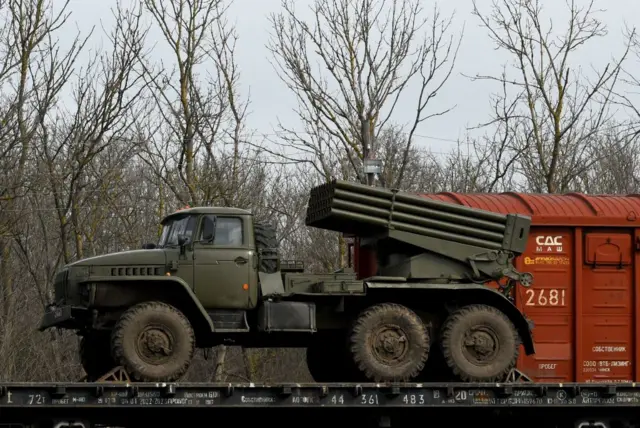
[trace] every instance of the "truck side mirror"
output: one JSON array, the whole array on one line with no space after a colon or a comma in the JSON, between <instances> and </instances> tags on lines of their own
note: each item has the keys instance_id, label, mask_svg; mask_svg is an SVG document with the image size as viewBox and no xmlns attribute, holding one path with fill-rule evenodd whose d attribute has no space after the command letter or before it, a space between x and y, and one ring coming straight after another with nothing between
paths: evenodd
<instances>
[{"instance_id":1,"label":"truck side mirror","mask_svg":"<svg viewBox=\"0 0 640 428\"><path fill-rule=\"evenodd\" d=\"M180 251L180 255L184 256L186 252L186 246L190 239L186 235L182 234L181 234L179 235L178 236L178 244Z\"/></svg>"},{"instance_id":2,"label":"truck side mirror","mask_svg":"<svg viewBox=\"0 0 640 428\"><path fill-rule=\"evenodd\" d=\"M154 243L146 243L142 245L142 249L154 249L156 248L156 244Z\"/></svg>"},{"instance_id":3,"label":"truck side mirror","mask_svg":"<svg viewBox=\"0 0 640 428\"><path fill-rule=\"evenodd\" d=\"M216 218L214 215L205 217L203 222L202 241L208 243L213 242L215 237Z\"/></svg>"}]
</instances>

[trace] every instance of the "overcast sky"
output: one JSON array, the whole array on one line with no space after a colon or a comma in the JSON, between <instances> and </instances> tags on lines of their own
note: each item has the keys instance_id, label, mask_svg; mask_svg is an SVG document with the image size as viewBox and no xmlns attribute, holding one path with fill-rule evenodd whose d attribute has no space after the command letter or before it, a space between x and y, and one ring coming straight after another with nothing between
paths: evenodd
<instances>
[{"instance_id":1,"label":"overcast sky","mask_svg":"<svg viewBox=\"0 0 640 428\"><path fill-rule=\"evenodd\" d=\"M446 152L455 146L453 140L465 136L466 128L488 119L489 110L489 95L498 88L487 82L472 82L463 75L486 74L499 71L506 58L495 51L485 29L480 27L477 18L471 15L472 4L470 0L450 0L438 2L444 15L455 12L453 31L465 31L454 73L433 104L433 111L456 105L455 109L446 115L424 123L417 132L421 136L418 141L420 146L429 147L435 152ZM237 58L242 76L242 91L251 91L251 105L248 126L260 133L272 133L278 119L293 127L297 121L292 109L295 105L295 99L279 79L269 61L270 55L265 46L271 30L267 15L280 9L280 0L234 0L229 12L229 20L235 23L240 38L237 47ZM597 4L598 8L606 10L599 15L608 27L610 35L596 43L592 43L580 52L574 65L588 68L592 66L601 67L614 56L618 56L624 47L622 33L625 22L632 26L640 15L640 0L600 0ZM71 0L69 7L72 16L66 28L61 30L60 36L70 41L77 30L73 22L84 32L90 30L91 26L97 26L92 44L99 43L102 33L100 26L108 27L114 24L110 9L116 2L107 0ZM544 0L543 4L547 14L559 18L566 16L565 0ZM397 109L396 120L409 120L415 113L415 105L408 102ZM296 8L303 18L309 17L308 6L314 0L296 0ZM158 47L152 54L158 58L172 55L159 39ZM634 58L627 65L627 70L640 73L640 64ZM429 11L435 2L424 0L424 8ZM486 7L490 7L490 0L485 0ZM578 0L578 3L586 4L587 0Z\"/></svg>"}]
</instances>

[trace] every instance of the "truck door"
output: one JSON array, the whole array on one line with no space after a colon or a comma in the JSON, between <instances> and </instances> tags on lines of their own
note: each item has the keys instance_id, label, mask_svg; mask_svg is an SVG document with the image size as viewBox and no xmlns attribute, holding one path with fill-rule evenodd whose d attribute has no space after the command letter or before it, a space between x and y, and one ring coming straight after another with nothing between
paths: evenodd
<instances>
[{"instance_id":1,"label":"truck door","mask_svg":"<svg viewBox=\"0 0 640 428\"><path fill-rule=\"evenodd\" d=\"M248 289L252 263L252 252L245 231L244 218L237 216L225 216L203 215L199 231L199 236L194 245L194 274L195 292L205 309L243 309L251 307Z\"/></svg>"},{"instance_id":2,"label":"truck door","mask_svg":"<svg viewBox=\"0 0 640 428\"><path fill-rule=\"evenodd\" d=\"M181 234L190 240L195 232L196 221L196 217L191 215L186 215L183 217L179 217L174 219L169 229L168 235L162 245L168 250L166 252L169 264L175 264L176 270L172 272L172 275L179 277L185 281L189 286L194 287L194 279L193 250L188 244L184 248L184 254L181 254L178 244Z\"/></svg>"}]
</instances>

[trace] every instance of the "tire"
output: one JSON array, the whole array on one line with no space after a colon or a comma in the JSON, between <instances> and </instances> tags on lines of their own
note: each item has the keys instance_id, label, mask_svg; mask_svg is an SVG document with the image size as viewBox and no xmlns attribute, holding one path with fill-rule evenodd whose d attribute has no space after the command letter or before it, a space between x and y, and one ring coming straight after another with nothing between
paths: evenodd
<instances>
[{"instance_id":1,"label":"tire","mask_svg":"<svg viewBox=\"0 0 640 428\"><path fill-rule=\"evenodd\" d=\"M117 366L111 355L110 339L109 332L104 331L91 331L80 338L79 349L80 362L87 376L87 380L94 381L98 379Z\"/></svg>"},{"instance_id":2,"label":"tire","mask_svg":"<svg viewBox=\"0 0 640 428\"><path fill-rule=\"evenodd\" d=\"M441 344L442 350L446 362L453 372L455 376L466 382L493 382L502 381L516 364L518 358L520 341L516 329L506 315L494 307L483 305L469 305L461 308L451 313L442 326ZM476 343L465 343L465 336Z\"/></svg>"},{"instance_id":3,"label":"tire","mask_svg":"<svg viewBox=\"0 0 640 428\"><path fill-rule=\"evenodd\" d=\"M269 224L256 222L254 225L254 231L256 246L261 255L268 257L277 257L278 253L277 251L278 243L275 228ZM260 258L259 271L265 273L275 273L278 269L276 260Z\"/></svg>"},{"instance_id":4,"label":"tire","mask_svg":"<svg viewBox=\"0 0 640 428\"><path fill-rule=\"evenodd\" d=\"M423 369L428 358L430 346L430 337L427 328L419 316L405 306L391 303L385 303L369 307L360 314L352 327L350 337L350 348L355 364L367 379L377 382L409 381L417 377ZM400 361L391 361L398 358Z\"/></svg>"},{"instance_id":5,"label":"tire","mask_svg":"<svg viewBox=\"0 0 640 428\"><path fill-rule=\"evenodd\" d=\"M112 352L114 360L124 367L130 376L139 381L155 382L160 381L176 381L186 374L192 360L195 348L195 339L193 330L187 318L176 308L167 304L159 302L145 302L136 305L125 311L117 323L112 333L111 342ZM172 351L167 356L167 347Z\"/></svg>"}]
</instances>

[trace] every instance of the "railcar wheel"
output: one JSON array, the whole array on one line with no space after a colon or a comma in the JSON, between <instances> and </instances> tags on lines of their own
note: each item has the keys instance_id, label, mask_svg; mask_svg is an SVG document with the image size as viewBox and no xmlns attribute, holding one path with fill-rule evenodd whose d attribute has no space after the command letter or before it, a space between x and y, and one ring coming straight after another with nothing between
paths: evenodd
<instances>
[{"instance_id":1,"label":"railcar wheel","mask_svg":"<svg viewBox=\"0 0 640 428\"><path fill-rule=\"evenodd\" d=\"M427 328L419 316L407 307L397 304L385 303L369 307L360 314L352 327L350 337L350 347L354 361L359 370L370 380L378 382L408 381L418 376L424 367L427 360L430 346L430 337Z\"/></svg>"},{"instance_id":2,"label":"railcar wheel","mask_svg":"<svg viewBox=\"0 0 640 428\"><path fill-rule=\"evenodd\" d=\"M467 382L491 382L502 381L516 364L518 358L520 341L516 329L506 315L494 307L483 305L468 305L455 311L444 321L441 337L441 347L446 362L456 376Z\"/></svg>"},{"instance_id":3,"label":"railcar wheel","mask_svg":"<svg viewBox=\"0 0 640 428\"><path fill-rule=\"evenodd\" d=\"M131 377L139 381L175 381L182 377L188 370L194 353L195 345L195 339L193 330L187 318L177 309L167 304L159 302L144 302L129 308L121 317L113 330L111 343L113 356L118 363L123 366Z\"/></svg>"}]
</instances>

